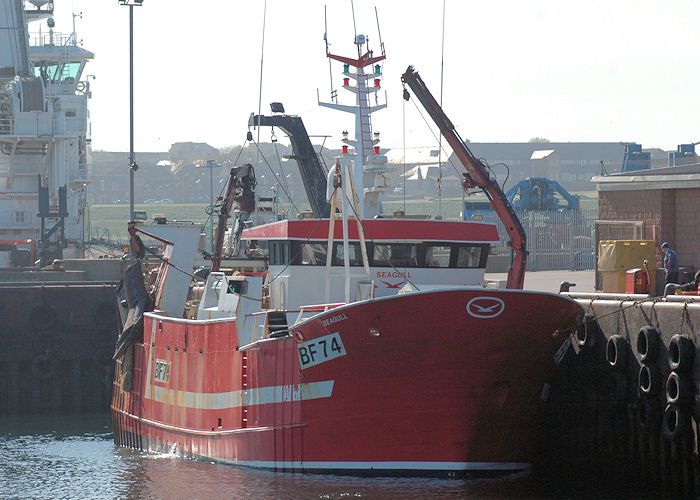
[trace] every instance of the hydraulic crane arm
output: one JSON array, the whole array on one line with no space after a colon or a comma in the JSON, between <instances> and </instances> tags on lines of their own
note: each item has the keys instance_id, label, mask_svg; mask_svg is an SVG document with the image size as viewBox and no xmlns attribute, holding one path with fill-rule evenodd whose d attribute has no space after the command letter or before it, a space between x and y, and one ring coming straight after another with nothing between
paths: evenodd
<instances>
[{"instance_id":1,"label":"hydraulic crane arm","mask_svg":"<svg viewBox=\"0 0 700 500\"><path fill-rule=\"evenodd\" d=\"M494 210L504 225L509 237L509 244L514 252L513 262L508 271L507 288L514 289L523 289L527 257L526 244L526 235L516 215L502 190L495 179L491 178L483 163L475 157L464 142L459 136L455 128L438 103L432 95L419 75L410 65L402 76L402 82L410 87L413 92L440 130L467 172L464 174L466 187L479 187L487 194ZM411 95L404 89L404 97L407 101Z\"/></svg>"}]
</instances>

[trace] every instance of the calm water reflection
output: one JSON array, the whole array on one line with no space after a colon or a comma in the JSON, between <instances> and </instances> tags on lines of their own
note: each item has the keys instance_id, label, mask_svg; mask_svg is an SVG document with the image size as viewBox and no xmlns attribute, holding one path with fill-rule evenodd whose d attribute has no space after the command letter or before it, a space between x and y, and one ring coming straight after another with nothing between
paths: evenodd
<instances>
[{"instance_id":1,"label":"calm water reflection","mask_svg":"<svg viewBox=\"0 0 700 500\"><path fill-rule=\"evenodd\" d=\"M279 499L332 499L471 498L538 497L542 494L530 480L455 481L427 479L362 478L303 474L284 474L243 469L200 461L187 460L167 455L153 455L115 447L112 441L110 419L103 417L82 417L0 418L0 498L95 498L218 499L222 498Z\"/></svg>"}]
</instances>

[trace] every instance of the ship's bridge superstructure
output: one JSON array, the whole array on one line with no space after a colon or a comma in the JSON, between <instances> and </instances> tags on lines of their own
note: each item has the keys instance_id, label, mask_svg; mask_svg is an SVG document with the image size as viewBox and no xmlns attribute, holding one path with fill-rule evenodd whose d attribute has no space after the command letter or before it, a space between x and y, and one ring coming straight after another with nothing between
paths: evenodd
<instances>
[{"instance_id":1,"label":"ship's bridge superstructure","mask_svg":"<svg viewBox=\"0 0 700 500\"><path fill-rule=\"evenodd\" d=\"M348 130L343 131L342 145L342 156L353 161L353 177L358 188L358 195L361 199L360 208L362 218L372 218L381 214L381 195L389 189L389 178L387 174L387 157L381 153L379 145L379 132L372 129L371 114L387 107L386 102L380 104L378 93L381 88L382 67L381 63L386 57L382 47L382 54L377 56L367 47L368 37L359 33L355 38L357 49L357 58L341 56L330 53L327 43L327 58L343 63L343 89L355 95L355 105L345 105L337 103L337 91L331 90L331 96L334 102L328 103L319 101L318 105L353 114L355 118L355 132L354 139L349 138ZM349 151L351 146L355 152Z\"/></svg>"},{"instance_id":2,"label":"ship's bridge superstructure","mask_svg":"<svg viewBox=\"0 0 700 500\"><path fill-rule=\"evenodd\" d=\"M90 128L87 102L91 95L89 78L83 76L86 64L95 55L79 46L75 32L63 34L54 31L53 3L45 0L33 0L26 6L22 0L0 0L0 24L7 29L0 33L0 240L31 238L37 240L47 261L54 257L79 256L84 238L84 215L90 163ZM42 33L29 35L28 28L29 21L45 19Z\"/></svg>"}]
</instances>

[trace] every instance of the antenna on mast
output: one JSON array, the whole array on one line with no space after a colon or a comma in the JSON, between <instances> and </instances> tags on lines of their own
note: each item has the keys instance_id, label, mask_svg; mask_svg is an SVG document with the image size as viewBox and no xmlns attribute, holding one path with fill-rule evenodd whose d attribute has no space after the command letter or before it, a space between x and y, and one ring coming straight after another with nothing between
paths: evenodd
<instances>
[{"instance_id":1,"label":"antenna on mast","mask_svg":"<svg viewBox=\"0 0 700 500\"><path fill-rule=\"evenodd\" d=\"M333 87L333 77L331 59L328 59L329 65L329 72L331 95L331 100L337 104L337 93ZM324 39L326 47L326 54L329 54L328 32L327 23L327 7L328 6L324 5Z\"/></svg>"},{"instance_id":2,"label":"antenna on mast","mask_svg":"<svg viewBox=\"0 0 700 500\"><path fill-rule=\"evenodd\" d=\"M355 1L351 0L351 6L353 23L354 33L354 39L356 44L357 42L358 37L357 34L356 24L354 6L354 2ZM360 55L361 47L358 43L358 55Z\"/></svg>"},{"instance_id":3,"label":"antenna on mast","mask_svg":"<svg viewBox=\"0 0 700 500\"><path fill-rule=\"evenodd\" d=\"M379 37L381 54L386 56L384 45L382 40L380 28L379 23L377 7L375 5L375 14L377 25L378 35Z\"/></svg>"},{"instance_id":4,"label":"antenna on mast","mask_svg":"<svg viewBox=\"0 0 700 500\"><path fill-rule=\"evenodd\" d=\"M77 44L76 23L75 22L76 17L82 19L82 11L77 14L74 11L72 14L72 29L73 27L72 36L72 45L74 46L78 45Z\"/></svg>"}]
</instances>

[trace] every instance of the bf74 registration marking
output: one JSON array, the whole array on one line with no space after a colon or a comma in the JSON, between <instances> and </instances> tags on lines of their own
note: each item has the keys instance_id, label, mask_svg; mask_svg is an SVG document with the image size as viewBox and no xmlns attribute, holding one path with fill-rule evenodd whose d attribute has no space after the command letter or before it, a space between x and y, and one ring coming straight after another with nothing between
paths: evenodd
<instances>
[{"instance_id":1,"label":"bf74 registration marking","mask_svg":"<svg viewBox=\"0 0 700 500\"><path fill-rule=\"evenodd\" d=\"M334 333L320 337L298 344L299 359L301 369L308 368L345 355L347 354L338 331Z\"/></svg>"},{"instance_id":2,"label":"bf74 registration marking","mask_svg":"<svg viewBox=\"0 0 700 500\"><path fill-rule=\"evenodd\" d=\"M166 360L156 359L154 370L154 379L159 382L165 383L169 382L171 367L171 362Z\"/></svg>"}]
</instances>

